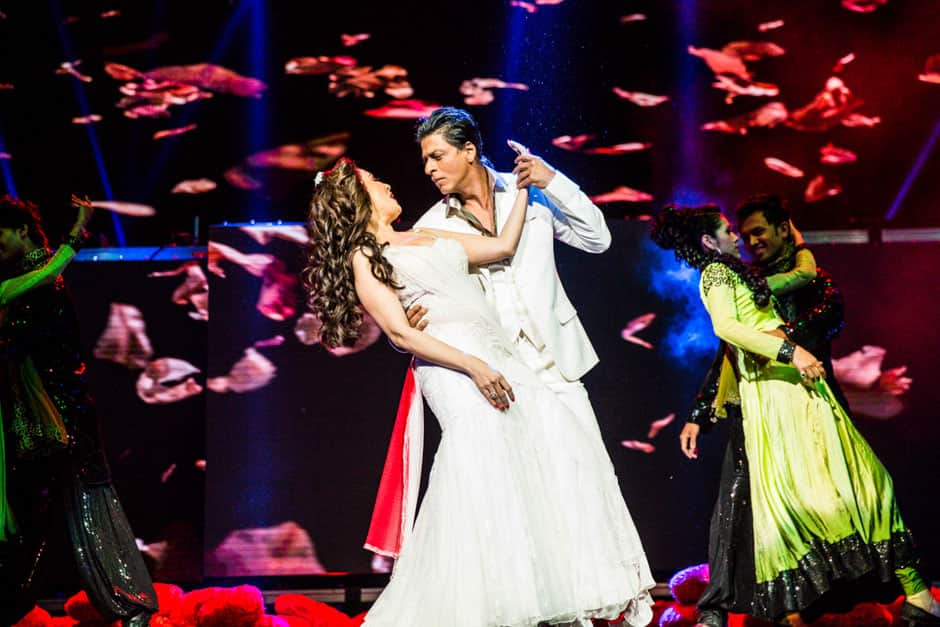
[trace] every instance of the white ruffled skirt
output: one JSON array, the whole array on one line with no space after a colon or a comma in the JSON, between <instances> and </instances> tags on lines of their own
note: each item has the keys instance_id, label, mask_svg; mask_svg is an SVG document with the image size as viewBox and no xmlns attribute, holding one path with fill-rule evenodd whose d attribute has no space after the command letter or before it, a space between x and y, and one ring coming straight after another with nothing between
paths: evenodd
<instances>
[{"instance_id":1,"label":"white ruffled skirt","mask_svg":"<svg viewBox=\"0 0 940 627\"><path fill-rule=\"evenodd\" d=\"M540 625L590 625L590 618L614 619L624 612L626 625L646 626L652 618L650 590L654 584L638 534L624 501L610 460L597 434L586 431L550 389L526 376L526 384L507 375L517 397L507 412L498 412L489 405L467 376L437 366L418 366L419 384L443 431L426 492L411 535L405 540L389 584L365 618L366 627L536 627Z\"/></svg>"}]
</instances>

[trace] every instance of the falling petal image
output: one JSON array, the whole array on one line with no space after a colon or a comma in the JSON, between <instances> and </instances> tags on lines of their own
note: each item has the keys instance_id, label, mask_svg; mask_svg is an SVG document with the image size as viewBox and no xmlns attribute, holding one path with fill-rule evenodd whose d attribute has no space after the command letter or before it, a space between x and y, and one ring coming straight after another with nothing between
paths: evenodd
<instances>
[{"instance_id":1,"label":"falling petal image","mask_svg":"<svg viewBox=\"0 0 940 627\"><path fill-rule=\"evenodd\" d=\"M6 152L0 152L0 160L8 160L12 159L12 155L10 153Z\"/></svg>"},{"instance_id":2,"label":"falling petal image","mask_svg":"<svg viewBox=\"0 0 940 627\"><path fill-rule=\"evenodd\" d=\"M929 83L940 84L940 54L930 56L927 60L926 59L924 70L918 77L920 81Z\"/></svg>"},{"instance_id":3,"label":"falling petal image","mask_svg":"<svg viewBox=\"0 0 940 627\"><path fill-rule=\"evenodd\" d=\"M648 94L643 92L637 92L624 90L618 87L614 87L613 92L619 97L629 101L639 106L646 107L653 107L664 103L670 100L670 96Z\"/></svg>"},{"instance_id":4,"label":"falling petal image","mask_svg":"<svg viewBox=\"0 0 940 627\"><path fill-rule=\"evenodd\" d=\"M842 0L842 6L851 11L859 13L869 13L873 12L882 6L886 4L888 0Z\"/></svg>"},{"instance_id":5,"label":"falling petal image","mask_svg":"<svg viewBox=\"0 0 940 627\"><path fill-rule=\"evenodd\" d=\"M121 15L121 10L109 10L101 13L100 16L103 19L115 18Z\"/></svg>"},{"instance_id":6,"label":"falling petal image","mask_svg":"<svg viewBox=\"0 0 940 627\"><path fill-rule=\"evenodd\" d=\"M863 388L873 386L878 380L882 372L882 365L888 350L880 346L864 345L859 349L843 357L833 360L833 373L840 384Z\"/></svg>"},{"instance_id":7,"label":"falling petal image","mask_svg":"<svg viewBox=\"0 0 940 627\"><path fill-rule=\"evenodd\" d=\"M772 128L788 119L788 112L783 102L771 102L753 111L731 119L709 122L702 125L701 130L708 131L714 131L745 135L749 128L760 127Z\"/></svg>"},{"instance_id":8,"label":"falling petal image","mask_svg":"<svg viewBox=\"0 0 940 627\"><path fill-rule=\"evenodd\" d=\"M286 265L280 260L276 258L265 267L262 277L263 281L256 307L261 314L270 319L278 321L282 321L293 316L296 312L297 304L297 287L299 280L295 274L286 272Z\"/></svg>"},{"instance_id":9,"label":"falling petal image","mask_svg":"<svg viewBox=\"0 0 940 627\"><path fill-rule=\"evenodd\" d=\"M523 91L528 91L528 86L521 83L508 83L500 79L492 78L473 78L468 80L463 81L460 87L460 93L465 96L464 104L473 105L485 105L491 103L495 97L492 89L513 89Z\"/></svg>"},{"instance_id":10,"label":"falling petal image","mask_svg":"<svg viewBox=\"0 0 940 627\"><path fill-rule=\"evenodd\" d=\"M83 82L89 83L93 80L90 76L83 74L77 70L77 66L81 64L81 61L75 61L73 62L62 62L56 72L56 74L63 75L70 75Z\"/></svg>"},{"instance_id":11,"label":"falling petal image","mask_svg":"<svg viewBox=\"0 0 940 627\"><path fill-rule=\"evenodd\" d=\"M206 470L207 464L206 460L204 459L200 459L195 461L194 466L198 469L204 471Z\"/></svg>"},{"instance_id":12,"label":"falling petal image","mask_svg":"<svg viewBox=\"0 0 940 627\"><path fill-rule=\"evenodd\" d=\"M827 177L823 174L819 174L810 181L804 193L804 200L807 202L816 202L841 193L842 189L841 185L836 181Z\"/></svg>"},{"instance_id":13,"label":"falling petal image","mask_svg":"<svg viewBox=\"0 0 940 627\"><path fill-rule=\"evenodd\" d=\"M357 65L357 60L352 57L343 55L341 56L335 56L301 57L290 59L285 66L286 74L305 75L312 75L329 74L343 67L352 67Z\"/></svg>"},{"instance_id":14,"label":"falling petal image","mask_svg":"<svg viewBox=\"0 0 940 627\"><path fill-rule=\"evenodd\" d=\"M178 183L172 188L171 193L178 194L199 194L208 192L217 188L217 184L210 179L204 178L190 180L185 180Z\"/></svg>"},{"instance_id":15,"label":"falling petal image","mask_svg":"<svg viewBox=\"0 0 940 627\"><path fill-rule=\"evenodd\" d=\"M310 346L319 343L322 326L322 322L311 312L306 312L298 318L295 324L294 331L296 337L302 344Z\"/></svg>"},{"instance_id":16,"label":"falling petal image","mask_svg":"<svg viewBox=\"0 0 940 627\"><path fill-rule=\"evenodd\" d=\"M244 76L222 66L204 63L191 65L177 66L167 66L145 72L146 77L153 80L179 83L201 88L218 93L245 97L260 98L268 87L264 82L254 78Z\"/></svg>"},{"instance_id":17,"label":"falling petal image","mask_svg":"<svg viewBox=\"0 0 940 627\"><path fill-rule=\"evenodd\" d=\"M741 96L764 97L773 97L779 95L779 87L771 83L754 82L747 80L743 81L732 76L722 75L716 77L716 81L711 86L715 88L727 92L725 100L730 105L736 97Z\"/></svg>"},{"instance_id":18,"label":"falling petal image","mask_svg":"<svg viewBox=\"0 0 940 627\"><path fill-rule=\"evenodd\" d=\"M624 15L619 18L619 22L621 25L631 23L647 20L647 16L643 14L637 13L632 14Z\"/></svg>"},{"instance_id":19,"label":"falling petal image","mask_svg":"<svg viewBox=\"0 0 940 627\"><path fill-rule=\"evenodd\" d=\"M200 394L203 388L194 380L193 375L200 373L199 369L184 360L175 358L162 358L150 362L142 372L137 381L136 388L138 397L146 403L151 404L167 404L176 402Z\"/></svg>"},{"instance_id":20,"label":"falling petal image","mask_svg":"<svg viewBox=\"0 0 940 627\"><path fill-rule=\"evenodd\" d=\"M341 357L357 353L367 348L375 343L381 336L381 331L374 319L363 311L363 321L359 328L359 337L352 347L341 346L334 348L327 348L328 352L337 357Z\"/></svg>"},{"instance_id":21,"label":"falling petal image","mask_svg":"<svg viewBox=\"0 0 940 627\"><path fill-rule=\"evenodd\" d=\"M768 157L764 159L764 163L769 169L793 178L801 178L805 176L804 171L780 159L772 157Z\"/></svg>"},{"instance_id":22,"label":"falling petal image","mask_svg":"<svg viewBox=\"0 0 940 627\"><path fill-rule=\"evenodd\" d=\"M858 113L851 113L843 118L841 121L841 125L848 127L860 127L871 128L881 123L881 119L880 116L868 116Z\"/></svg>"},{"instance_id":23,"label":"falling petal image","mask_svg":"<svg viewBox=\"0 0 940 627\"><path fill-rule=\"evenodd\" d=\"M647 436L650 439L655 438L661 430L673 422L675 418L675 413L671 413L663 418L652 422Z\"/></svg>"},{"instance_id":24,"label":"falling petal image","mask_svg":"<svg viewBox=\"0 0 940 627\"><path fill-rule=\"evenodd\" d=\"M712 71L717 75L728 74L739 78L745 81L750 81L751 75L743 61L739 56L729 54L719 51L706 48L697 48L693 46L688 46L688 53L703 59Z\"/></svg>"},{"instance_id":25,"label":"falling petal image","mask_svg":"<svg viewBox=\"0 0 940 627\"><path fill-rule=\"evenodd\" d=\"M97 114L91 114L87 116L81 116L72 118L72 124L84 125L98 122L102 120L102 116Z\"/></svg>"},{"instance_id":26,"label":"falling petal image","mask_svg":"<svg viewBox=\"0 0 940 627\"><path fill-rule=\"evenodd\" d=\"M248 174L242 167L237 166L228 170L224 173L224 177L228 183L237 188L248 191L259 189L263 187L262 183Z\"/></svg>"},{"instance_id":27,"label":"falling petal image","mask_svg":"<svg viewBox=\"0 0 940 627\"><path fill-rule=\"evenodd\" d=\"M899 397L909 392L913 380L906 376L907 366L902 366L886 370L882 369L884 358L887 352L883 347L867 345L841 358L833 359L834 373L848 399L854 414L879 419L888 419L896 417L903 409L903 404Z\"/></svg>"},{"instance_id":28,"label":"falling petal image","mask_svg":"<svg viewBox=\"0 0 940 627\"><path fill-rule=\"evenodd\" d=\"M7 91L14 90L15 86L13 84L7 83L0 83L0 91Z\"/></svg>"},{"instance_id":29,"label":"falling petal image","mask_svg":"<svg viewBox=\"0 0 940 627\"><path fill-rule=\"evenodd\" d=\"M282 335L278 335L262 340L255 341L253 345L256 348L262 348L279 346L284 345L285 339Z\"/></svg>"},{"instance_id":30,"label":"falling petal image","mask_svg":"<svg viewBox=\"0 0 940 627\"><path fill-rule=\"evenodd\" d=\"M298 143L286 144L252 154L245 159L245 163L252 168L272 168L310 172L315 172L329 168L346 152L350 137L350 133L336 133L330 135L314 138Z\"/></svg>"},{"instance_id":31,"label":"falling petal image","mask_svg":"<svg viewBox=\"0 0 940 627\"><path fill-rule=\"evenodd\" d=\"M161 475L161 483L166 484L170 478L175 471L177 467L177 463L172 463Z\"/></svg>"},{"instance_id":32,"label":"falling petal image","mask_svg":"<svg viewBox=\"0 0 940 627\"><path fill-rule=\"evenodd\" d=\"M156 132L153 136L153 140L158 140L187 133L198 128L197 124L193 123L185 126Z\"/></svg>"},{"instance_id":33,"label":"falling petal image","mask_svg":"<svg viewBox=\"0 0 940 627\"><path fill-rule=\"evenodd\" d=\"M510 6L517 8L521 8L530 13L534 13L538 10L535 4L521 0L511 0Z\"/></svg>"},{"instance_id":34,"label":"falling petal image","mask_svg":"<svg viewBox=\"0 0 940 627\"><path fill-rule=\"evenodd\" d=\"M171 298L173 302L179 305L192 304L195 310L189 314L195 320L208 321L208 280L198 262L190 261L173 270L149 273L148 277L155 278L184 275L184 282L174 290Z\"/></svg>"},{"instance_id":35,"label":"falling petal image","mask_svg":"<svg viewBox=\"0 0 940 627\"><path fill-rule=\"evenodd\" d=\"M277 226L259 226L241 227L240 230L251 237L261 245L266 245L275 239L281 239L302 245L309 243L309 234L305 225L279 225Z\"/></svg>"},{"instance_id":36,"label":"falling petal image","mask_svg":"<svg viewBox=\"0 0 940 627\"><path fill-rule=\"evenodd\" d=\"M653 196L648 193L622 185L609 192L591 197L592 202L600 204L615 202L645 202L653 200Z\"/></svg>"},{"instance_id":37,"label":"falling petal image","mask_svg":"<svg viewBox=\"0 0 940 627\"><path fill-rule=\"evenodd\" d=\"M849 53L838 60L838 61L831 71L834 73L838 73L844 70L847 65L854 61L856 57L854 53Z\"/></svg>"},{"instance_id":38,"label":"falling petal image","mask_svg":"<svg viewBox=\"0 0 940 627\"><path fill-rule=\"evenodd\" d=\"M110 62L105 64L104 68L106 73L112 78L122 81L127 81L144 80L146 75L132 67L117 63Z\"/></svg>"},{"instance_id":39,"label":"falling petal image","mask_svg":"<svg viewBox=\"0 0 940 627\"><path fill-rule=\"evenodd\" d=\"M208 270L221 278L225 278L225 272L219 263L226 261L236 264L254 276L263 277L268 267L278 261L274 256L266 254L245 254L229 246L214 241L210 241L207 248L208 258Z\"/></svg>"},{"instance_id":40,"label":"falling petal image","mask_svg":"<svg viewBox=\"0 0 940 627\"><path fill-rule=\"evenodd\" d=\"M621 336L623 340L651 350L655 347L646 340L636 337L636 334L649 327L656 317L656 313L647 313L629 321L621 331Z\"/></svg>"},{"instance_id":41,"label":"falling petal image","mask_svg":"<svg viewBox=\"0 0 940 627\"><path fill-rule=\"evenodd\" d=\"M839 124L848 115L854 110L863 105L863 101L856 97L846 85L843 80L837 77L830 77L827 81L823 90L818 93L810 103L801 108L791 112L790 116L786 123L789 127L803 131L819 132L831 129Z\"/></svg>"},{"instance_id":42,"label":"falling petal image","mask_svg":"<svg viewBox=\"0 0 940 627\"><path fill-rule=\"evenodd\" d=\"M781 19L777 20L764 22L758 25L758 32L766 32L780 28L785 25L785 21Z\"/></svg>"},{"instance_id":43,"label":"falling petal image","mask_svg":"<svg viewBox=\"0 0 940 627\"><path fill-rule=\"evenodd\" d=\"M408 99L410 100L394 100L383 106L373 109L366 110L364 114L370 117L393 119L416 119L427 116L436 109L440 107L438 104L419 100Z\"/></svg>"},{"instance_id":44,"label":"falling petal image","mask_svg":"<svg viewBox=\"0 0 940 627\"><path fill-rule=\"evenodd\" d=\"M97 341L93 354L95 358L114 362L131 369L142 369L151 361L153 351L143 316L139 309L131 305L119 303L111 303L107 326Z\"/></svg>"},{"instance_id":45,"label":"falling petal image","mask_svg":"<svg viewBox=\"0 0 940 627\"><path fill-rule=\"evenodd\" d=\"M834 146L831 142L820 148L820 160L822 163L834 165L847 163L851 163L857 161L857 155L852 151L847 149Z\"/></svg>"},{"instance_id":46,"label":"falling petal image","mask_svg":"<svg viewBox=\"0 0 940 627\"><path fill-rule=\"evenodd\" d=\"M92 206L99 209L103 209L117 214L134 217L148 217L156 215L156 211L152 206L136 203L117 201L92 201Z\"/></svg>"},{"instance_id":47,"label":"falling petal image","mask_svg":"<svg viewBox=\"0 0 940 627\"><path fill-rule=\"evenodd\" d=\"M565 135L557 137L552 140L552 144L556 147L565 150L576 152L580 150L585 144L591 141L596 137L592 134L582 134L575 136Z\"/></svg>"},{"instance_id":48,"label":"falling petal image","mask_svg":"<svg viewBox=\"0 0 940 627\"><path fill-rule=\"evenodd\" d=\"M274 364L252 347L244 349L243 357L234 364L228 375L207 379L206 386L212 391L218 393L242 393L256 390L267 386L275 377L277 370Z\"/></svg>"},{"instance_id":49,"label":"falling petal image","mask_svg":"<svg viewBox=\"0 0 940 627\"><path fill-rule=\"evenodd\" d=\"M654 445L647 442L635 440L621 440L621 445L625 448L638 451L647 454L652 454L656 450Z\"/></svg>"},{"instance_id":50,"label":"falling petal image","mask_svg":"<svg viewBox=\"0 0 940 627\"><path fill-rule=\"evenodd\" d=\"M782 47L772 42L760 41L762 42L748 41L733 41L724 46L721 52L727 55L737 56L744 61L757 61L767 57L775 57L784 55L787 52Z\"/></svg>"},{"instance_id":51,"label":"falling petal image","mask_svg":"<svg viewBox=\"0 0 940 627\"><path fill-rule=\"evenodd\" d=\"M297 575L302 574L326 574L326 570L319 561L310 534L298 524L291 520L272 527L238 529L229 533L219 545L210 551L206 557L206 572L214 576L232 577Z\"/></svg>"},{"instance_id":52,"label":"falling petal image","mask_svg":"<svg viewBox=\"0 0 940 627\"><path fill-rule=\"evenodd\" d=\"M134 119L143 117L150 118L154 118L171 117L168 109L169 105L166 104L148 105L135 106L124 110L123 115L129 118Z\"/></svg>"},{"instance_id":53,"label":"falling petal image","mask_svg":"<svg viewBox=\"0 0 940 627\"><path fill-rule=\"evenodd\" d=\"M394 565L394 559L377 553L373 555L370 564L371 572L375 573L390 574Z\"/></svg>"},{"instance_id":54,"label":"falling petal image","mask_svg":"<svg viewBox=\"0 0 940 627\"><path fill-rule=\"evenodd\" d=\"M344 47L351 47L356 45L364 41L369 39L371 35L367 33L360 33L356 34L341 34L341 42Z\"/></svg>"},{"instance_id":55,"label":"falling petal image","mask_svg":"<svg viewBox=\"0 0 940 627\"><path fill-rule=\"evenodd\" d=\"M647 150L654 145L648 142L632 142L618 144L611 146L586 149L583 152L587 154L596 155L618 155Z\"/></svg>"},{"instance_id":56,"label":"falling petal image","mask_svg":"<svg viewBox=\"0 0 940 627\"><path fill-rule=\"evenodd\" d=\"M339 97L347 96L373 98L378 92L383 92L395 99L407 99L413 95L413 89L409 83L406 69L396 65L386 65L376 70L369 66L341 67L334 71L330 76L329 93Z\"/></svg>"},{"instance_id":57,"label":"falling petal image","mask_svg":"<svg viewBox=\"0 0 940 627\"><path fill-rule=\"evenodd\" d=\"M363 322L359 330L360 336L353 347L341 347L327 350L335 356L341 357L359 352L375 343L381 335L381 330L369 314L363 313ZM311 346L319 343L322 324L314 314L307 312L298 318L294 330L296 336L302 344Z\"/></svg>"}]
</instances>

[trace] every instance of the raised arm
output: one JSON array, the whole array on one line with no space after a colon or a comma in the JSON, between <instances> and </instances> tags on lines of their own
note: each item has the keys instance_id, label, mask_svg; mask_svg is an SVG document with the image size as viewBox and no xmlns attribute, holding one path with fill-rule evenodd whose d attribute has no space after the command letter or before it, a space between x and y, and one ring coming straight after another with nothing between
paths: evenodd
<instances>
[{"instance_id":1,"label":"raised arm","mask_svg":"<svg viewBox=\"0 0 940 627\"><path fill-rule=\"evenodd\" d=\"M766 276L767 284L775 295L784 295L799 289L811 283L817 277L817 267L815 258L810 250L806 248L802 248L797 251L795 258L796 264L792 271Z\"/></svg>"},{"instance_id":2,"label":"raised arm","mask_svg":"<svg viewBox=\"0 0 940 627\"><path fill-rule=\"evenodd\" d=\"M423 332L411 327L404 311L393 290L373 276L368 258L359 250L352 257L356 291L362 305L392 342L399 348L427 361L462 372L470 376L488 402L502 411L507 408L510 400L515 401L511 387L505 379L479 358L469 355Z\"/></svg>"},{"instance_id":3,"label":"raised arm","mask_svg":"<svg viewBox=\"0 0 940 627\"><path fill-rule=\"evenodd\" d=\"M440 237L444 237L456 240L463 246L467 254L470 264L479 265L499 261L515 254L521 235L525 220L529 194L529 187L518 190L512 210L499 236L495 237L487 237L479 235L458 233L444 230L420 228L420 232L430 232Z\"/></svg>"},{"instance_id":4,"label":"raised arm","mask_svg":"<svg viewBox=\"0 0 940 627\"><path fill-rule=\"evenodd\" d=\"M93 214L93 209L89 201L72 195L72 206L77 209L78 215L66 241L59 248L49 261L40 268L11 278L0 283L0 308L6 306L10 301L35 288L55 282L77 253L77 244L83 235L85 227Z\"/></svg>"},{"instance_id":5,"label":"raised arm","mask_svg":"<svg viewBox=\"0 0 940 627\"><path fill-rule=\"evenodd\" d=\"M514 173L517 177L517 186L532 186L537 188L538 192L533 192L532 201L543 202L552 212L554 238L573 247L592 253L602 253L610 247L611 235L602 212L575 183L561 172L556 170L535 155L526 154L516 157Z\"/></svg>"}]
</instances>

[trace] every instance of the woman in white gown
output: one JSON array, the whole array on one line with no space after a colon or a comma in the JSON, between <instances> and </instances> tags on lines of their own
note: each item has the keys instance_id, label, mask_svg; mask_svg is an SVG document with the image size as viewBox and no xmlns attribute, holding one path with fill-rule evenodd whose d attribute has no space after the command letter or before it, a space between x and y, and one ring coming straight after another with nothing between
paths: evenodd
<instances>
[{"instance_id":1,"label":"woman in white gown","mask_svg":"<svg viewBox=\"0 0 940 627\"><path fill-rule=\"evenodd\" d=\"M612 465L598 436L581 428L566 406L517 358L495 315L467 270L469 265L493 262L514 255L524 223L528 192L521 190L501 236L493 238L440 231L398 232L390 226L402 212L389 187L344 158L318 181L309 211L312 242L305 277L313 310L323 322L322 342L330 347L353 343L365 309L395 344L418 358L415 378L443 431L425 496L413 528L407 530L388 586L365 618L366 627L535 627L539 625L590 625L592 618L616 620L619 615L627 625L646 626L651 618L649 591L654 584L636 529L623 500ZM409 325L404 308L417 303L427 307L427 327L420 332Z\"/></svg>"}]
</instances>

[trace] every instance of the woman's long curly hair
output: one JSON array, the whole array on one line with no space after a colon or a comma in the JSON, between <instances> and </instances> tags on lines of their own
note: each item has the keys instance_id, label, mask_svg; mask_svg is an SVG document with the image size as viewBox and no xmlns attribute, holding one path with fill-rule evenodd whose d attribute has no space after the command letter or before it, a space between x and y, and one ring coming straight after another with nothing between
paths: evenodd
<instances>
[{"instance_id":1,"label":"woman's long curly hair","mask_svg":"<svg viewBox=\"0 0 940 627\"><path fill-rule=\"evenodd\" d=\"M706 234L714 237L722 226L721 211L717 205L710 204L694 207L687 207L674 204L669 204L651 222L651 238L662 249L673 250L677 259L701 271L710 263L719 262L727 266L738 275L751 290L756 304L760 307L766 306L770 301L771 293L765 278L758 271L735 256L707 249L701 245L701 237Z\"/></svg>"},{"instance_id":2,"label":"woman's long curly hair","mask_svg":"<svg viewBox=\"0 0 940 627\"><path fill-rule=\"evenodd\" d=\"M307 252L307 264L301 274L308 296L308 306L322 323L320 342L328 347L352 346L360 336L363 314L355 289L352 261L353 252L361 250L370 261L372 274L381 282L395 289L401 289L393 280L393 268L380 252L386 244L379 244L373 234L367 230L372 214L371 200L353 161L343 157L331 170L325 172L313 191L308 220L310 243Z\"/></svg>"}]
</instances>

